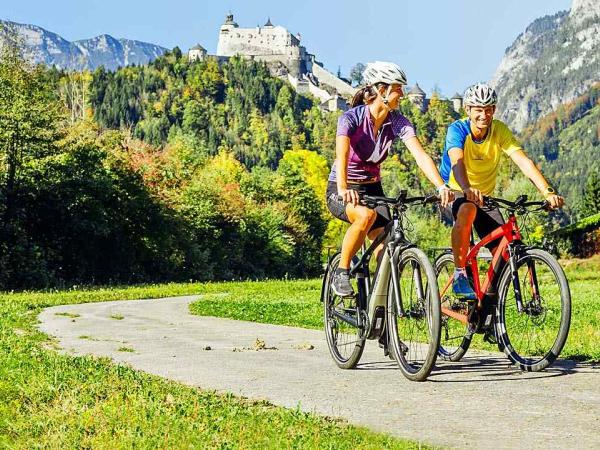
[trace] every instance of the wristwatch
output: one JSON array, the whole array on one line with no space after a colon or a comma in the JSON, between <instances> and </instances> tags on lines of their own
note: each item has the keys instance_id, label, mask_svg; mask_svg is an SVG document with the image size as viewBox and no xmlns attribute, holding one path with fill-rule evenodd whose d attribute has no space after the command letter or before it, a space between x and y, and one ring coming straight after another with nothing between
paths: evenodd
<instances>
[{"instance_id":1,"label":"wristwatch","mask_svg":"<svg viewBox=\"0 0 600 450\"><path fill-rule=\"evenodd\" d=\"M556 192L552 187L548 186L545 190L543 194L544 196L544 198L546 198L551 195L555 195L556 193Z\"/></svg>"}]
</instances>

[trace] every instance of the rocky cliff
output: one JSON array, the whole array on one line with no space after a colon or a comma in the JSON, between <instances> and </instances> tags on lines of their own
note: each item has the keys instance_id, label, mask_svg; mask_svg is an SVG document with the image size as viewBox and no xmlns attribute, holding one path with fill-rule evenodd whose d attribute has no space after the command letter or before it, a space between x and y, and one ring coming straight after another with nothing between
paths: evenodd
<instances>
[{"instance_id":1,"label":"rocky cliff","mask_svg":"<svg viewBox=\"0 0 600 450\"><path fill-rule=\"evenodd\" d=\"M498 114L514 129L519 131L539 117L556 109L559 105L570 101L582 94L595 82L600 80L600 0L573 0L571 10L540 18L531 23L507 50L491 82L499 92Z\"/></svg>"}]
</instances>

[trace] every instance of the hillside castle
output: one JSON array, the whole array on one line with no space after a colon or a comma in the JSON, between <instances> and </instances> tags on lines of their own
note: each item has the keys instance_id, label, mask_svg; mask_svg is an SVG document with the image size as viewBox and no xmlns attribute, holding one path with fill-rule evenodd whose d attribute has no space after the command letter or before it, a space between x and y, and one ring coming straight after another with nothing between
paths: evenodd
<instances>
[{"instance_id":1,"label":"hillside castle","mask_svg":"<svg viewBox=\"0 0 600 450\"><path fill-rule=\"evenodd\" d=\"M238 55L267 63L271 74L280 78L287 79L297 92L304 94L310 94L319 99L321 108L329 111L344 110L348 109L348 100L356 93L356 88L352 87L348 81L340 78L325 69L322 64L315 59L315 55L308 53L305 47L300 44L301 38L300 34L293 35L285 27L273 25L270 19L261 27L242 28L234 21L233 14L228 14L223 24L220 28L216 58L223 61L233 56ZM417 84L407 92L408 97L424 111L427 107L427 100L425 94ZM198 45L189 50L188 56L191 61L208 57L207 51L202 46Z\"/></svg>"}]
</instances>

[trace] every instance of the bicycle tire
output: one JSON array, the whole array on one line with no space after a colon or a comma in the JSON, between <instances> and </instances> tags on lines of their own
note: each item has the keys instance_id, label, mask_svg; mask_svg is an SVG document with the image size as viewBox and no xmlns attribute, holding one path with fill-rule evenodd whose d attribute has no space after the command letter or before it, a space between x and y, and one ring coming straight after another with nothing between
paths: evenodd
<instances>
[{"instance_id":1,"label":"bicycle tire","mask_svg":"<svg viewBox=\"0 0 600 450\"><path fill-rule=\"evenodd\" d=\"M438 354L443 360L454 362L459 362L469 349L472 341L473 333L469 331L469 327L456 320L444 315L442 311L441 322L441 330L440 343ZM454 259L452 254L446 253L437 258L435 262L435 269L438 282L438 288L440 292L440 298L441 306L461 313L467 315L469 306L467 303L458 299L453 295L451 286L443 295L442 293L443 289L454 273Z\"/></svg>"},{"instance_id":2,"label":"bicycle tire","mask_svg":"<svg viewBox=\"0 0 600 450\"><path fill-rule=\"evenodd\" d=\"M356 307L356 296L343 298L336 295L331 288L331 282L334 274L339 265L341 255L338 253L331 258L329 265L323 280L324 285L323 288L324 325L327 343L331 355L337 366L343 369L351 369L355 367L359 361L364 350L366 337L364 330L353 326L342 320L334 314L334 310L344 313L356 318L358 309Z\"/></svg>"},{"instance_id":3,"label":"bicycle tire","mask_svg":"<svg viewBox=\"0 0 600 450\"><path fill-rule=\"evenodd\" d=\"M397 312L396 296L391 279L388 293L387 318L390 343L392 347L394 357L403 375L411 381L425 381L430 374L435 364L438 352L440 333L440 303L435 272L433 267L424 252L416 248L408 248L400 253L393 261L397 261L399 290L405 315L399 316ZM419 285L421 285L420 292L424 294L419 298Z\"/></svg>"},{"instance_id":4,"label":"bicycle tire","mask_svg":"<svg viewBox=\"0 0 600 450\"><path fill-rule=\"evenodd\" d=\"M503 271L499 285L499 299L496 314L496 331L499 347L513 363L525 371L539 371L548 367L557 359L565 344L569 333L571 314L571 297L568 282L561 267L553 256L541 249L527 249L522 252L516 264L523 304L523 311L519 312L516 306L516 300L511 302L510 293L514 294L512 271L509 264ZM522 329L527 327L532 329L524 334Z\"/></svg>"}]
</instances>

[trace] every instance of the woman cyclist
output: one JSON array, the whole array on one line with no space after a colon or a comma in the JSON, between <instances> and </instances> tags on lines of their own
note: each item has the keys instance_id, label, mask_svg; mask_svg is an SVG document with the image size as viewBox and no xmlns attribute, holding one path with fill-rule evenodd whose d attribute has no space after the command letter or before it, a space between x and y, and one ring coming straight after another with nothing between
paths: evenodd
<instances>
[{"instance_id":1,"label":"woman cyclist","mask_svg":"<svg viewBox=\"0 0 600 450\"><path fill-rule=\"evenodd\" d=\"M386 158L393 141L400 137L409 150L419 167L438 190L442 205L446 206L455 196L442 179L432 159L424 150L416 135L413 125L397 109L407 81L405 73L394 63L377 61L367 64L363 76L365 86L356 93L348 110L338 120L336 143L336 158L330 173L327 190L327 207L334 216L351 224L343 239L340 264L332 280L332 290L339 296L352 296L354 292L350 283L349 270L351 259L363 243L366 236L373 241L391 219L386 207L379 207L374 210L359 204L359 194L383 196L380 174L380 165Z\"/></svg>"}]
</instances>

